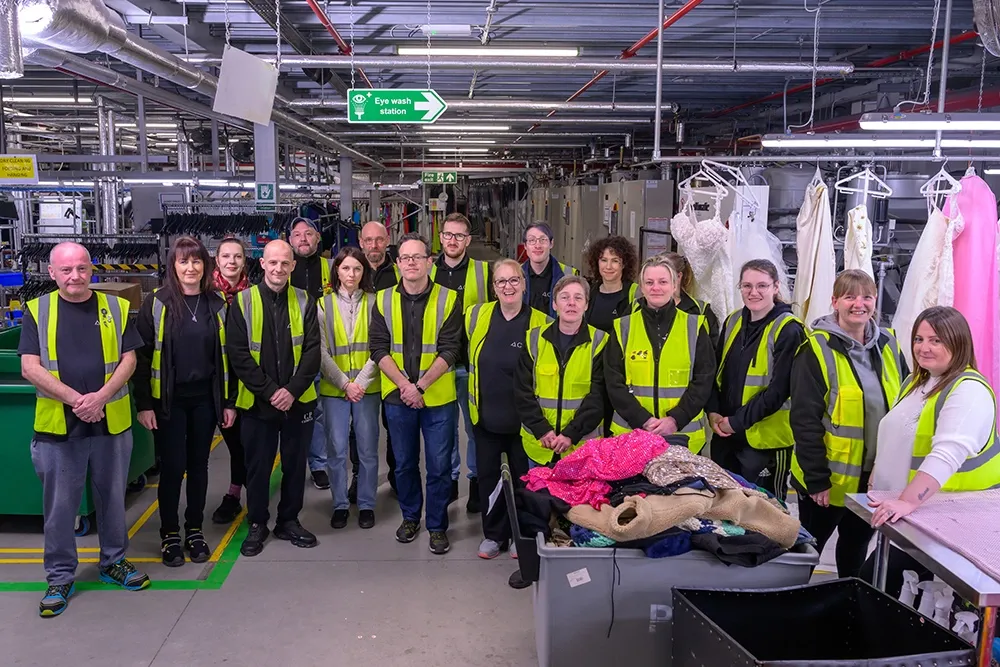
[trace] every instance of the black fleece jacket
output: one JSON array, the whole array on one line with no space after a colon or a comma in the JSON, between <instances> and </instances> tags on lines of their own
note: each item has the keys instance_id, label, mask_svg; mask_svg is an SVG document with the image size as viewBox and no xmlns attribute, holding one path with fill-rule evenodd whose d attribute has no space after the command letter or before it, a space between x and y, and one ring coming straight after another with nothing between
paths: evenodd
<instances>
[{"instance_id":1,"label":"black fleece jacket","mask_svg":"<svg viewBox=\"0 0 1000 667\"><path fill-rule=\"evenodd\" d=\"M396 260L398 253L395 246L388 246L386 253L385 258L378 268L373 270L373 289L377 292L395 286L398 282L395 270Z\"/></svg>"},{"instance_id":2,"label":"black fleece jacket","mask_svg":"<svg viewBox=\"0 0 1000 667\"><path fill-rule=\"evenodd\" d=\"M262 281L260 288L263 311L263 326L259 366L251 357L249 345L249 333L241 310L235 299L229 311L227 322L227 345L231 370L257 398L249 411L263 419L278 419L285 415L270 405L270 399L277 390L284 387L297 399L290 412L304 412L314 410L317 401L304 402L298 399L314 382L320 370L320 338L316 301L309 297L304 320L304 337L298 370L293 374L294 359L292 347L287 293L288 287L276 293Z\"/></svg>"},{"instance_id":3,"label":"black fleece jacket","mask_svg":"<svg viewBox=\"0 0 1000 667\"><path fill-rule=\"evenodd\" d=\"M790 424L794 435L796 457L803 473L804 490L794 477L790 480L797 491L815 494L831 488L829 463L824 440L825 432L823 421L827 413L826 393L828 388L819 363L810 345L802 344L792 364ZM887 333L880 329L878 344L869 351L875 372L881 377L883 365L881 351L887 340ZM857 372L842 341L835 336L830 336L830 348L847 359L856 378ZM902 378L910 373L905 359L900 353L898 362Z\"/></svg>"},{"instance_id":4,"label":"black fleece jacket","mask_svg":"<svg viewBox=\"0 0 1000 667\"><path fill-rule=\"evenodd\" d=\"M682 429L704 409L710 397L716 369L715 356L708 333L703 327L698 333L692 370L692 378L677 405L664 414L675 419L678 429ZM624 352L621 344L613 333L605 351L605 375L608 393L616 412L634 429L640 428L654 416L639 403L626 382ZM660 309L651 309L643 300L643 305L632 317L640 315L653 348L652 353L655 365L659 368L661 352L676 317L677 308L672 302Z\"/></svg>"},{"instance_id":5,"label":"black fleece jacket","mask_svg":"<svg viewBox=\"0 0 1000 667\"><path fill-rule=\"evenodd\" d=\"M536 437L540 438L550 431L555 431L557 435L566 435L575 445L602 424L606 392L604 381L604 357L611 340L592 360L590 390L571 420L562 431L546 419L538 402L534 384L534 362L526 344L522 351L514 377L514 393L515 403L524 427ZM591 346L592 338L585 320L579 331L573 338L565 355L560 348L558 318L542 330L541 337L554 346L558 363L560 376L564 376L566 366L574 350L582 345Z\"/></svg>"},{"instance_id":6,"label":"black fleece jacket","mask_svg":"<svg viewBox=\"0 0 1000 667\"><path fill-rule=\"evenodd\" d=\"M143 341L143 346L136 350L137 364L132 379L132 386L137 411L154 410L160 418L169 419L175 385L174 348L184 350L184 340L176 341L170 326L171 313L167 309L167 321L164 334L164 343L161 355L161 399L153 399L151 386L152 372L152 360L157 334L152 312L153 299L161 300L159 292L148 296L141 305L136 320L137 330ZM221 423L224 408L234 408L237 389L236 377L230 372L230 386L225 388L222 373L217 372L212 383L212 393L217 417ZM226 301L216 292L207 292L205 296L214 321L217 313L226 309ZM222 347L216 345L215 366L217 370L223 368Z\"/></svg>"},{"instance_id":7,"label":"black fleece jacket","mask_svg":"<svg viewBox=\"0 0 1000 667\"><path fill-rule=\"evenodd\" d=\"M805 331L801 324L793 321L786 324L774 342L774 361L769 385L744 405L742 398L748 372L755 361L760 346L767 343L761 338L767 326L782 314L791 313L791 305L778 302L767 316L756 322L751 322L749 309L744 307L741 312L742 326L727 356L722 358L725 340L721 340L717 348L717 357L722 376L721 383L714 383L712 397L709 402L708 410L729 418L729 423L735 433L725 440L727 444L745 444L745 430L777 412L790 396L792 363L800 346L805 340ZM728 338L728 330L721 333Z\"/></svg>"},{"instance_id":8,"label":"black fleece jacket","mask_svg":"<svg viewBox=\"0 0 1000 667\"><path fill-rule=\"evenodd\" d=\"M307 291L312 298L318 300L324 295L325 286L322 280L322 272L321 263L331 261L323 257L318 251L309 257L295 256L296 265L290 276L290 282L292 286Z\"/></svg>"}]
</instances>

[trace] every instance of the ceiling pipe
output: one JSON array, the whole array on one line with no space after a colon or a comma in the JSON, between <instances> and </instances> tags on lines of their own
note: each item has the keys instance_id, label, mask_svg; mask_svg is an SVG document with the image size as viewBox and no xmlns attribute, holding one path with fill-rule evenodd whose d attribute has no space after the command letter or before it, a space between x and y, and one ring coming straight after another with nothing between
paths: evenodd
<instances>
[{"instance_id":1,"label":"ceiling pipe","mask_svg":"<svg viewBox=\"0 0 1000 667\"><path fill-rule=\"evenodd\" d=\"M333 25L324 11L315 0L306 0L307 3L317 17L320 22L331 36L337 45L340 52L347 56L351 56L352 52L350 45L345 41ZM370 89L374 87L364 70L358 67L356 72Z\"/></svg>"},{"instance_id":2,"label":"ceiling pipe","mask_svg":"<svg viewBox=\"0 0 1000 667\"><path fill-rule=\"evenodd\" d=\"M620 103L566 102L506 99L471 99L446 100L449 109L459 109L493 111L498 109L531 110L609 111L638 112L650 112L655 110L655 105L651 103ZM289 101L289 106L293 108L346 108L347 104L346 100L319 99L313 98L302 98ZM662 108L667 111L673 111L677 108L674 103L664 102ZM471 119L463 119L471 123Z\"/></svg>"},{"instance_id":3,"label":"ceiling pipe","mask_svg":"<svg viewBox=\"0 0 1000 667\"><path fill-rule=\"evenodd\" d=\"M538 122L552 124L623 125L648 125L653 121L647 117L623 118L574 117L545 118L540 120L534 117L507 117L483 119L472 116L452 117L442 122L450 124L469 124L469 129L474 131L476 123L487 124L504 124L533 123ZM348 123L347 116L312 116L311 120L315 122ZM434 124L425 127L425 129L434 130Z\"/></svg>"},{"instance_id":4,"label":"ceiling pipe","mask_svg":"<svg viewBox=\"0 0 1000 667\"><path fill-rule=\"evenodd\" d=\"M15 79L24 76L18 13L18 0L0 0L0 79Z\"/></svg>"},{"instance_id":5,"label":"ceiling pipe","mask_svg":"<svg viewBox=\"0 0 1000 667\"><path fill-rule=\"evenodd\" d=\"M865 69L876 69L914 58L930 51L933 46L930 44L902 52L876 60L861 66ZM782 99L786 92L781 91L710 114L711 117L721 117L767 102ZM978 34L976 31L967 31L948 40L949 45L956 45L976 38ZM789 88L787 92L788 95L811 90L812 83ZM835 78L817 79L816 88L839 80ZM943 39L933 44L935 50L942 48L945 42Z\"/></svg>"}]
</instances>

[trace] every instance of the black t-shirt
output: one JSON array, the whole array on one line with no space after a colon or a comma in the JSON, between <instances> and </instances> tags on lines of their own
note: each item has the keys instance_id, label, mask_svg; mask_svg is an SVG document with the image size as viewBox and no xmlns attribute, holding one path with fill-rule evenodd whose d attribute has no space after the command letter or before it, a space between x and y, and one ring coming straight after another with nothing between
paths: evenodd
<instances>
[{"instance_id":1,"label":"black t-shirt","mask_svg":"<svg viewBox=\"0 0 1000 667\"><path fill-rule=\"evenodd\" d=\"M497 305L490 319L488 332L483 340L479 355L478 375L481 401L480 424L485 430L500 434L515 434L520 431L521 421L514 404L514 375L530 323L530 309L526 306L509 322Z\"/></svg>"},{"instance_id":2,"label":"black t-shirt","mask_svg":"<svg viewBox=\"0 0 1000 667\"><path fill-rule=\"evenodd\" d=\"M544 313L550 313L552 309L552 297L551 293L553 272L553 261L550 256L548 264L541 274L535 274L528 263L528 275L530 294L530 306Z\"/></svg>"},{"instance_id":3,"label":"black t-shirt","mask_svg":"<svg viewBox=\"0 0 1000 667\"><path fill-rule=\"evenodd\" d=\"M611 293L603 293L598 289L591 291L592 305L587 320L588 324L596 328L611 333L613 326L613 321L630 313L618 311L624 296L624 289Z\"/></svg>"},{"instance_id":4,"label":"black t-shirt","mask_svg":"<svg viewBox=\"0 0 1000 667\"><path fill-rule=\"evenodd\" d=\"M172 338L174 345L172 359L175 375L175 389L179 395L203 394L212 392L210 382L214 374L216 361L217 327L214 316L209 307L209 299L204 295L183 295L186 306L175 315L181 318Z\"/></svg>"},{"instance_id":5,"label":"black t-shirt","mask_svg":"<svg viewBox=\"0 0 1000 667\"><path fill-rule=\"evenodd\" d=\"M105 375L100 323L98 315L97 297L93 295L86 302L74 303L58 298L58 315L56 331L56 344L60 381L81 394L87 394L100 390L104 385ZM81 421L74 414L71 406L64 406L67 426L67 436L36 433L35 439L53 441L108 435L106 419L92 424ZM37 325L29 311L25 308L18 350L18 355L40 355L39 331ZM142 346L142 340L133 324L126 321L121 348L122 353L134 350Z\"/></svg>"}]
</instances>

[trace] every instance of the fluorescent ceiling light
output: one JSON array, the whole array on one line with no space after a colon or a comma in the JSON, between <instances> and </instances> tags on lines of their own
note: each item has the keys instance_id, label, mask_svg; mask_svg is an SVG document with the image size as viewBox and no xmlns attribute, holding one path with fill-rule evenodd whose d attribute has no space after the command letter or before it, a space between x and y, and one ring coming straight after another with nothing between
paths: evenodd
<instances>
[{"instance_id":1,"label":"fluorescent ceiling light","mask_svg":"<svg viewBox=\"0 0 1000 667\"><path fill-rule=\"evenodd\" d=\"M420 132L424 133L445 132L454 132L458 133L471 132L502 132L510 130L510 126L506 125L487 125L475 126L453 125L442 124L444 125L433 125L429 127L420 129Z\"/></svg>"},{"instance_id":2,"label":"fluorescent ceiling light","mask_svg":"<svg viewBox=\"0 0 1000 667\"><path fill-rule=\"evenodd\" d=\"M147 129L153 128L160 129L173 129L177 128L177 123L169 122L147 122L145 125ZM116 123L116 127L127 128L137 128L137 123Z\"/></svg>"},{"instance_id":3,"label":"fluorescent ceiling light","mask_svg":"<svg viewBox=\"0 0 1000 667\"><path fill-rule=\"evenodd\" d=\"M163 177L148 177L144 178L130 178L123 179L123 183L127 184L144 185L192 185L193 181L189 179L175 179L168 180Z\"/></svg>"},{"instance_id":4,"label":"fluorescent ceiling light","mask_svg":"<svg viewBox=\"0 0 1000 667\"><path fill-rule=\"evenodd\" d=\"M1000 175L1000 167L989 167L991 168L986 168L984 171L985 175Z\"/></svg>"},{"instance_id":5,"label":"fluorescent ceiling light","mask_svg":"<svg viewBox=\"0 0 1000 667\"><path fill-rule=\"evenodd\" d=\"M579 56L578 47L566 48L525 48L492 46L488 47L418 47L400 46L396 48L398 56L435 56L510 57L565 57L570 58Z\"/></svg>"},{"instance_id":6,"label":"fluorescent ceiling light","mask_svg":"<svg viewBox=\"0 0 1000 667\"><path fill-rule=\"evenodd\" d=\"M75 98L71 96L8 96L4 98L4 102L15 103L63 104L93 104L93 98L85 97Z\"/></svg>"},{"instance_id":7,"label":"fluorescent ceiling light","mask_svg":"<svg viewBox=\"0 0 1000 667\"><path fill-rule=\"evenodd\" d=\"M425 143L432 144L495 144L497 141L490 139L432 139L428 138Z\"/></svg>"},{"instance_id":8,"label":"fluorescent ceiling light","mask_svg":"<svg viewBox=\"0 0 1000 667\"><path fill-rule=\"evenodd\" d=\"M488 153L490 149L486 148L463 148L455 147L449 148L435 147L431 147L426 149L428 152L437 153Z\"/></svg>"},{"instance_id":9,"label":"fluorescent ceiling light","mask_svg":"<svg viewBox=\"0 0 1000 667\"><path fill-rule=\"evenodd\" d=\"M1000 114L992 113L959 113L955 114L943 113L907 113L863 113L860 122L861 129L872 131L996 131L1000 130Z\"/></svg>"},{"instance_id":10,"label":"fluorescent ceiling light","mask_svg":"<svg viewBox=\"0 0 1000 667\"><path fill-rule=\"evenodd\" d=\"M935 137L890 136L866 134L769 134L762 137L761 143L764 148L817 149L862 148L934 148L936 144ZM941 148L1000 148L1000 139L972 138L942 138Z\"/></svg>"}]
</instances>

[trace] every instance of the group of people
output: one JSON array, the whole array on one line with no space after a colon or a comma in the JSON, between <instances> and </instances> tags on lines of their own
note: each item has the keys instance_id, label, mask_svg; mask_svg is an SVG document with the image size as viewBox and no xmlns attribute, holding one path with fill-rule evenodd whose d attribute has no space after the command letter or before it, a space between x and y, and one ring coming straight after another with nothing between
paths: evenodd
<instances>
[{"instance_id":1,"label":"group of people","mask_svg":"<svg viewBox=\"0 0 1000 667\"><path fill-rule=\"evenodd\" d=\"M471 223L454 213L440 227L441 254L435 259L428 241L416 234L402 236L392 257L386 226L372 221L361 228L361 248L345 247L329 262L320 255L320 230L310 219L295 219L286 240L272 240L262 251L263 282L251 286L246 277L247 248L235 237L222 240L213 259L199 239L180 236L170 248L164 285L146 299L133 326L124 300L90 290L92 263L84 247L67 242L52 250L49 271L59 290L28 303L19 350L24 375L38 390L32 457L45 490L45 563L49 587L39 607L42 617L61 614L72 595L77 559L72 527L89 467L96 492L102 579L136 591L150 580L125 559L124 493L131 448L130 380L139 423L155 434L160 465L159 502L162 563L171 567L209 559L212 550L203 533L209 452L218 427L231 453L231 487L211 519L222 524L238 518L245 486L249 529L240 553L256 557L270 536L269 481L279 450L283 478L273 536L308 549L318 541L299 521L307 475L332 494L331 528L344 529L356 502L360 528L374 526L381 426L387 430L387 470L403 516L395 538L405 544L416 539L424 522L433 554L450 551L448 506L459 496L459 413L466 422L470 512L482 512L481 558L517 553L499 484L504 453L516 478L535 466L552 465L588 439L642 429L699 454L709 442L712 459L784 500L789 484L797 492L800 518L822 547L838 527L837 565L841 577L860 574L873 528L844 510L844 495L871 488L901 490L900 499L878 505L873 523L899 519L939 490L974 490L1000 485L1000 461L993 454L996 398L977 370L968 325L955 309L932 308L919 317L910 340L918 367L910 374L894 334L874 320L876 287L864 271L845 271L836 279L831 314L805 326L780 299L779 271L767 259L746 262L738 277L744 306L720 321L709 305L692 296L692 271L683 257L671 252L640 262L635 247L623 237L600 238L586 250L591 281L552 256L552 230L536 223L525 231L526 262L504 259L488 264L468 258ZM187 498L182 536L178 507L185 474ZM421 435L426 479L420 477Z\"/></svg>"}]
</instances>

